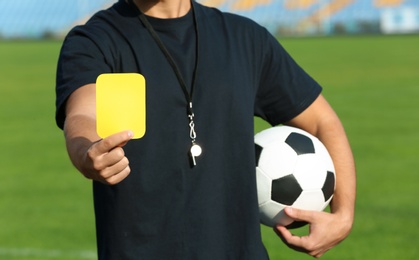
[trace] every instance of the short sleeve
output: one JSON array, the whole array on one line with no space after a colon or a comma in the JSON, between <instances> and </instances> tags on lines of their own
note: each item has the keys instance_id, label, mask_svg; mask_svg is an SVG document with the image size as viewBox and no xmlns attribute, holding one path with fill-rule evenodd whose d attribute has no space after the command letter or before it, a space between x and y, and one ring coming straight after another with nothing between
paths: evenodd
<instances>
[{"instance_id":1,"label":"short sleeve","mask_svg":"<svg viewBox=\"0 0 419 260\"><path fill-rule=\"evenodd\" d=\"M94 34L80 27L76 27L68 34L62 46L57 67L56 82L56 113L55 117L58 127L63 128L65 119L65 103L73 91L87 84L95 83L99 74L110 72L111 68L109 60L104 49L105 49L97 39Z\"/></svg>"},{"instance_id":2,"label":"short sleeve","mask_svg":"<svg viewBox=\"0 0 419 260\"><path fill-rule=\"evenodd\" d=\"M277 40L267 32L266 42L264 44L262 70L260 83L257 91L255 105L255 115L267 121L272 125L280 124L290 120L302 112L318 97L322 90L321 86L299 66L296 62L287 52Z\"/></svg>"}]
</instances>

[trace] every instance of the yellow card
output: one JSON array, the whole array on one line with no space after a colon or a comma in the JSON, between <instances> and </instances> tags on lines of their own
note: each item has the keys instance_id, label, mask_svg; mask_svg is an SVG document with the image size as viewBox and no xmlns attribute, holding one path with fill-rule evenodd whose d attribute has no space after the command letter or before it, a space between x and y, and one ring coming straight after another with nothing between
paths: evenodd
<instances>
[{"instance_id":1,"label":"yellow card","mask_svg":"<svg viewBox=\"0 0 419 260\"><path fill-rule=\"evenodd\" d=\"M97 132L100 137L104 138L115 133L127 130L132 130L136 139L143 137L146 130L146 90L144 77L140 74L134 73L112 73L108 74L102 74L97 78L96 85L96 102Z\"/></svg>"}]
</instances>

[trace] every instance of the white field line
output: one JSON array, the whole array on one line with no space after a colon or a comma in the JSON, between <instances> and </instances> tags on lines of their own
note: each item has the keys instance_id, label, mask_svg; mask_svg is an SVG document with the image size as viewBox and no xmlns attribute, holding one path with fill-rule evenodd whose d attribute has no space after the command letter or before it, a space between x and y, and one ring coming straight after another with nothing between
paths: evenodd
<instances>
[{"instance_id":1,"label":"white field line","mask_svg":"<svg viewBox=\"0 0 419 260\"><path fill-rule=\"evenodd\" d=\"M97 255L95 251L80 251L58 250L49 250L30 248L8 248L0 247L0 259L6 259L3 257L32 257L47 258L51 259L56 258L61 258L66 257L64 258L85 259L97 259Z\"/></svg>"}]
</instances>

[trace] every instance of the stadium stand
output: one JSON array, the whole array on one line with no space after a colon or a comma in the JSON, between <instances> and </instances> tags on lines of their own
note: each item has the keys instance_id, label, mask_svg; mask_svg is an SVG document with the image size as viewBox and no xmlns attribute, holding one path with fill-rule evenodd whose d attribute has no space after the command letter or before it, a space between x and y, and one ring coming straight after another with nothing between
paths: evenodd
<instances>
[{"instance_id":1,"label":"stadium stand","mask_svg":"<svg viewBox=\"0 0 419 260\"><path fill-rule=\"evenodd\" d=\"M84 18L90 15L97 10L115 1L112 0L75 0L69 1L47 0L0 0L0 36L6 38L14 38L41 37L46 34L64 31Z\"/></svg>"},{"instance_id":2,"label":"stadium stand","mask_svg":"<svg viewBox=\"0 0 419 260\"><path fill-rule=\"evenodd\" d=\"M284 5L286 9L306 9L312 6L318 2L317 0L287 0L286 2L285 0L285 5Z\"/></svg>"},{"instance_id":3,"label":"stadium stand","mask_svg":"<svg viewBox=\"0 0 419 260\"><path fill-rule=\"evenodd\" d=\"M301 20L300 25L304 27L305 25L309 26L312 24L317 24L322 23L322 22L330 17L336 16L339 12L346 8L350 5L353 4L354 0L338 0L334 1L331 1L327 3L320 7L311 14L305 18Z\"/></svg>"},{"instance_id":4,"label":"stadium stand","mask_svg":"<svg viewBox=\"0 0 419 260\"><path fill-rule=\"evenodd\" d=\"M400 30L395 30L392 32L407 32L411 33L419 32L419 0L273 0L267 5L263 6L260 2L254 1L254 6L250 9L251 11L236 9L231 0L227 0L215 7L250 17L262 24L275 33L282 34L302 35L313 34L360 33L379 33L383 32L381 24L387 22L382 20L387 18L382 14L387 13L391 10L395 19L403 19L403 17L409 15L409 17L405 17L406 22L411 30L403 30L403 24L400 22ZM238 0L235 2L247 1L249 0ZM409 10L405 12L399 10Z\"/></svg>"},{"instance_id":5,"label":"stadium stand","mask_svg":"<svg viewBox=\"0 0 419 260\"><path fill-rule=\"evenodd\" d=\"M374 2L374 6L378 7L376 8L389 7L400 6L402 4L403 0L375 0Z\"/></svg>"},{"instance_id":6,"label":"stadium stand","mask_svg":"<svg viewBox=\"0 0 419 260\"><path fill-rule=\"evenodd\" d=\"M195 0L203 4L215 7L224 11L236 13L250 18L258 22L275 34L292 35L310 35L344 33L373 33L388 32L397 33L403 32L414 33L419 32L419 0L414 0ZM109 6L118 0L77 0L69 1L47 0L0 0L0 38L37 38L49 35L63 35L74 25L84 23L88 17L98 10ZM383 30L383 24L391 25L392 30Z\"/></svg>"}]
</instances>

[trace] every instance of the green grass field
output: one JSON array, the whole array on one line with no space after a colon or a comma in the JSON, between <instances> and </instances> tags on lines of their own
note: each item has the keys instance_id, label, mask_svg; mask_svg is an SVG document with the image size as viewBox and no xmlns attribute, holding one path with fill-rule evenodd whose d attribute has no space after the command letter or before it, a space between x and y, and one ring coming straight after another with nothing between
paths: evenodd
<instances>
[{"instance_id":1,"label":"green grass field","mask_svg":"<svg viewBox=\"0 0 419 260\"><path fill-rule=\"evenodd\" d=\"M419 233L419 204L416 200L419 196L419 161L418 156L419 134L417 130L419 126L419 35L412 36L311 38L280 40L300 64L325 87L324 94L339 114L347 130L356 158L358 173L358 194L356 220L352 233L344 242L326 254L323 259L419 259L419 248L416 240ZM53 259L67 260L74 259L95 259L95 238L91 184L73 169L66 155L62 133L54 124L54 94L55 67L61 42L0 42L0 167L0 259L38 260ZM271 229L263 227L263 239L272 259L312 259L302 254L294 252L284 246ZM268 126L257 119L255 132ZM303 229L295 231L301 234L307 231Z\"/></svg>"}]
</instances>

